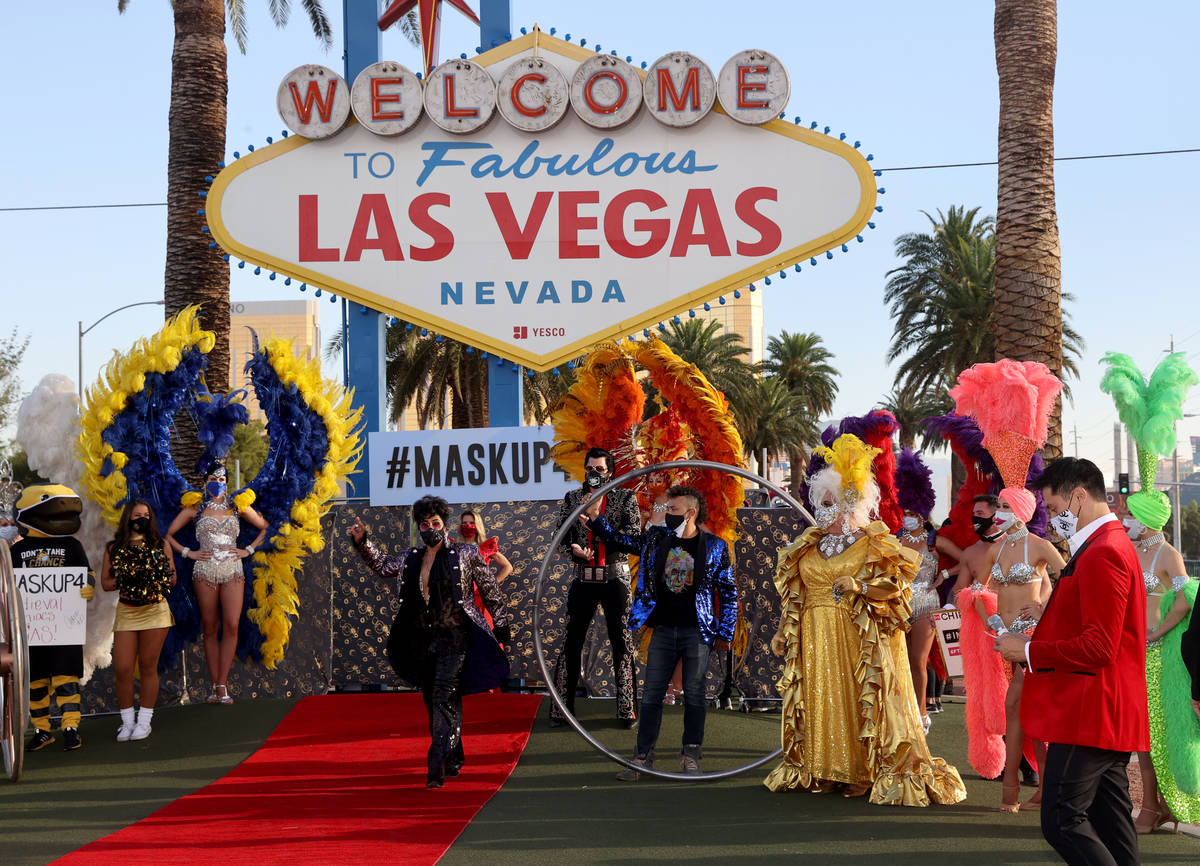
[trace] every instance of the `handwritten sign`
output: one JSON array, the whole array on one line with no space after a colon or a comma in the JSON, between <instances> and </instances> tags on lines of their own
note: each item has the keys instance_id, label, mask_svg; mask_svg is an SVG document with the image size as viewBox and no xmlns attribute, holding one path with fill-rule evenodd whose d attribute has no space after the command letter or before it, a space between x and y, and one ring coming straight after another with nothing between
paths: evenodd
<instances>
[{"instance_id":1,"label":"handwritten sign","mask_svg":"<svg viewBox=\"0 0 1200 866\"><path fill-rule=\"evenodd\" d=\"M961 613L956 609L944 609L935 612L932 616L938 634L939 644L948 675L952 677L961 677L963 673L961 650L959 639L959 632L961 620Z\"/></svg>"},{"instance_id":2,"label":"handwritten sign","mask_svg":"<svg viewBox=\"0 0 1200 866\"><path fill-rule=\"evenodd\" d=\"M84 644L86 635L87 602L81 596L81 589L87 585L87 569L83 567L55 567L51 568L14 568L17 588L23 598L29 646L74 645Z\"/></svg>"}]
</instances>

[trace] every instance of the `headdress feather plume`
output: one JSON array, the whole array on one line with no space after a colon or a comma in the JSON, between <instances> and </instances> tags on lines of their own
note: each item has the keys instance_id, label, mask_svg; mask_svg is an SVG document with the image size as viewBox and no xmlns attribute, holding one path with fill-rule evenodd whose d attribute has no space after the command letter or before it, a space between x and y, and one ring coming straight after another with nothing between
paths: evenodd
<instances>
[{"instance_id":1,"label":"headdress feather plume","mask_svg":"<svg viewBox=\"0 0 1200 866\"><path fill-rule=\"evenodd\" d=\"M895 477L898 504L902 510L915 512L927 521L936 503L936 496L932 482L932 473L922 460L919 452L907 447L898 455Z\"/></svg>"},{"instance_id":2,"label":"headdress feather plume","mask_svg":"<svg viewBox=\"0 0 1200 866\"><path fill-rule=\"evenodd\" d=\"M822 445L814 449L814 454L819 456L839 474L844 489L853 490L861 494L866 488L868 482L872 477L872 462L881 450L869 445L853 434L844 434L836 438L831 447Z\"/></svg>"}]
</instances>

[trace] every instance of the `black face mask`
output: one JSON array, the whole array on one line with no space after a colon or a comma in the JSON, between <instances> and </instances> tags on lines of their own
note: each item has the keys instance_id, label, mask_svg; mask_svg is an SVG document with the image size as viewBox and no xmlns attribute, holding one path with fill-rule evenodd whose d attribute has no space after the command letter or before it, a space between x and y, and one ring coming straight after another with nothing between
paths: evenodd
<instances>
[{"instance_id":1,"label":"black face mask","mask_svg":"<svg viewBox=\"0 0 1200 866\"><path fill-rule=\"evenodd\" d=\"M145 534L149 529L150 525L150 521L148 517L137 517L130 520L129 524L132 530L139 534Z\"/></svg>"},{"instance_id":2,"label":"black face mask","mask_svg":"<svg viewBox=\"0 0 1200 866\"><path fill-rule=\"evenodd\" d=\"M430 547L435 547L443 542L445 537L445 533L444 529L438 528L425 529L420 531L420 535L424 543Z\"/></svg>"},{"instance_id":3,"label":"black face mask","mask_svg":"<svg viewBox=\"0 0 1200 866\"><path fill-rule=\"evenodd\" d=\"M681 515L668 513L664 515L664 524L668 530L675 531L681 526L683 525L686 519L685 515Z\"/></svg>"},{"instance_id":4,"label":"black face mask","mask_svg":"<svg viewBox=\"0 0 1200 866\"><path fill-rule=\"evenodd\" d=\"M597 489L604 484L608 477L606 472L600 472L593 469L587 469L585 478L586 484L593 489Z\"/></svg>"},{"instance_id":5,"label":"black face mask","mask_svg":"<svg viewBox=\"0 0 1200 866\"><path fill-rule=\"evenodd\" d=\"M976 533L981 539L987 535L992 534L989 530L993 529L994 521L994 517L976 516L972 516L972 522Z\"/></svg>"}]
</instances>

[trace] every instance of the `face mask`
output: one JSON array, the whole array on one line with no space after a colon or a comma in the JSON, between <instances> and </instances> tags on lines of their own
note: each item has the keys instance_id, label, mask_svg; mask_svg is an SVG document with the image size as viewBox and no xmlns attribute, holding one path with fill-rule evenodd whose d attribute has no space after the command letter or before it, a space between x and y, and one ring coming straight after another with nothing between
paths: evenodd
<instances>
[{"instance_id":1,"label":"face mask","mask_svg":"<svg viewBox=\"0 0 1200 866\"><path fill-rule=\"evenodd\" d=\"M586 484L590 487L594 489L598 488L604 484L607 479L607 473L594 470L589 468L586 472Z\"/></svg>"},{"instance_id":2,"label":"face mask","mask_svg":"<svg viewBox=\"0 0 1200 866\"><path fill-rule=\"evenodd\" d=\"M1122 522L1126 529L1130 539L1136 541L1145 530L1147 528L1134 518L1125 518Z\"/></svg>"},{"instance_id":3,"label":"face mask","mask_svg":"<svg viewBox=\"0 0 1200 866\"><path fill-rule=\"evenodd\" d=\"M836 503L828 506L821 506L814 509L814 518L817 526L823 529L829 528L834 522L840 512L840 508Z\"/></svg>"},{"instance_id":4,"label":"face mask","mask_svg":"<svg viewBox=\"0 0 1200 866\"><path fill-rule=\"evenodd\" d=\"M145 534L149 529L150 525L150 521L148 517L137 517L131 519L129 524L132 530L139 534Z\"/></svg>"},{"instance_id":5,"label":"face mask","mask_svg":"<svg viewBox=\"0 0 1200 866\"><path fill-rule=\"evenodd\" d=\"M10 544L15 542L19 535L19 528L15 525L7 525L0 527L0 539Z\"/></svg>"},{"instance_id":6,"label":"face mask","mask_svg":"<svg viewBox=\"0 0 1200 866\"><path fill-rule=\"evenodd\" d=\"M994 514L994 529L998 531L1005 531L1013 525L1016 521L1016 517L1014 513L1010 511L998 511Z\"/></svg>"},{"instance_id":7,"label":"face mask","mask_svg":"<svg viewBox=\"0 0 1200 866\"><path fill-rule=\"evenodd\" d=\"M227 488L225 481L209 481L206 487L208 494L214 499L219 498L225 495Z\"/></svg>"},{"instance_id":8,"label":"face mask","mask_svg":"<svg viewBox=\"0 0 1200 866\"><path fill-rule=\"evenodd\" d=\"M920 524L919 518L912 516L905 516L902 521L902 525L905 530L911 532L917 529Z\"/></svg>"},{"instance_id":9,"label":"face mask","mask_svg":"<svg viewBox=\"0 0 1200 866\"><path fill-rule=\"evenodd\" d=\"M672 514L668 513L664 515L664 524L669 531L676 532L682 527L686 520L685 515Z\"/></svg>"},{"instance_id":10,"label":"face mask","mask_svg":"<svg viewBox=\"0 0 1200 866\"><path fill-rule=\"evenodd\" d=\"M1078 517L1069 507L1050 519L1050 527L1064 540L1068 540L1076 533L1078 526Z\"/></svg>"},{"instance_id":11,"label":"face mask","mask_svg":"<svg viewBox=\"0 0 1200 866\"><path fill-rule=\"evenodd\" d=\"M420 531L420 535L424 543L430 547L436 547L444 541L445 535L444 529L438 528L428 528Z\"/></svg>"},{"instance_id":12,"label":"face mask","mask_svg":"<svg viewBox=\"0 0 1200 866\"><path fill-rule=\"evenodd\" d=\"M466 537L474 537L476 533L476 527L473 525L461 525L460 530L461 534Z\"/></svg>"},{"instance_id":13,"label":"face mask","mask_svg":"<svg viewBox=\"0 0 1200 866\"><path fill-rule=\"evenodd\" d=\"M977 535L982 539L993 532L994 521L994 517L982 516L977 515L972 517L972 524Z\"/></svg>"}]
</instances>

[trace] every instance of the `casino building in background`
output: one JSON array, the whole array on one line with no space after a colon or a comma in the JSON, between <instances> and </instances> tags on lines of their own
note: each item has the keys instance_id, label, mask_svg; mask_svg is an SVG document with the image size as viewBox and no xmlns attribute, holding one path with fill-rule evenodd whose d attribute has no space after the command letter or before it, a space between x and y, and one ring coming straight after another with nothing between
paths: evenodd
<instances>
[{"instance_id":1,"label":"casino building in background","mask_svg":"<svg viewBox=\"0 0 1200 866\"><path fill-rule=\"evenodd\" d=\"M252 419L266 420L254 396L253 390L244 368L254 349L255 334L260 343L273 337L291 339L299 356L319 359L322 350L319 305L315 300L236 301L230 304L230 352L231 362L230 381L232 389L247 389L248 395L245 401Z\"/></svg>"}]
</instances>

